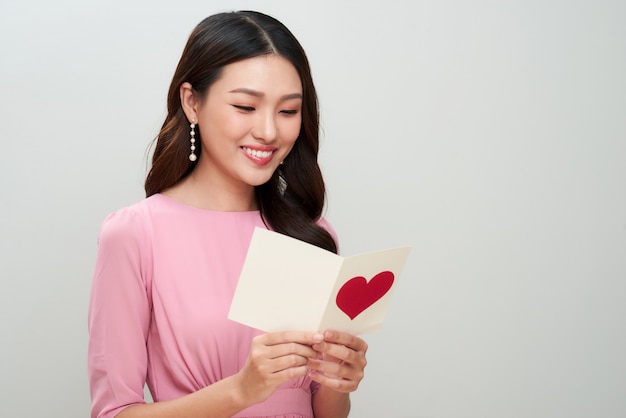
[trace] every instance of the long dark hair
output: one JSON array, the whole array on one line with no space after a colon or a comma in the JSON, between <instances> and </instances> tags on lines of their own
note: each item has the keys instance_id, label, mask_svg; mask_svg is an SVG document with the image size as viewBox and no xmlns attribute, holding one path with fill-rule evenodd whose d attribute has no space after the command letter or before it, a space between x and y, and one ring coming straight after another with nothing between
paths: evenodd
<instances>
[{"instance_id":1,"label":"long dark hair","mask_svg":"<svg viewBox=\"0 0 626 418\"><path fill-rule=\"evenodd\" d=\"M307 57L301 45L290 31L276 19L258 12L248 11L215 14L205 19L193 30L185 47L171 83L167 99L168 114L157 137L151 167L145 182L145 189L147 197L165 190L177 184L193 171L195 164L189 160L189 123L182 109L179 90L183 82L189 82L198 97L205 98L209 88L221 75L223 69L226 65L249 58L269 54L278 54L292 63L299 75L303 88L302 121L299 135L289 155L268 182L254 189L262 217L267 226L274 230L336 253L337 246L331 235L317 223L324 207L325 186L317 160L319 145L319 116L318 103ZM198 157L202 154L201 140L197 140L195 153ZM201 139L201 131L196 136Z\"/></svg>"}]
</instances>

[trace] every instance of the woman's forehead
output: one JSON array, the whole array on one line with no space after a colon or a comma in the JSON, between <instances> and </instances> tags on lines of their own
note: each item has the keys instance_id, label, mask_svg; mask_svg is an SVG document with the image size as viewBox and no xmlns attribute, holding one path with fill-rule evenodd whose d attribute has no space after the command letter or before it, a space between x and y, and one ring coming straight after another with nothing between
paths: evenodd
<instances>
[{"instance_id":1,"label":"woman's forehead","mask_svg":"<svg viewBox=\"0 0 626 418\"><path fill-rule=\"evenodd\" d=\"M225 93L247 93L260 96L280 96L302 94L302 85L298 72L291 62L278 54L269 54L238 61L225 66L220 78L215 83L215 90Z\"/></svg>"}]
</instances>

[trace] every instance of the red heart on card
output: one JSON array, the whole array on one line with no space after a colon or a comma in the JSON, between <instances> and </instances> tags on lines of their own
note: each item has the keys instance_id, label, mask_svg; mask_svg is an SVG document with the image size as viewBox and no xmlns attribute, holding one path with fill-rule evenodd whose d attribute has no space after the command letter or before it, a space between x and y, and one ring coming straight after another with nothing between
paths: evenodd
<instances>
[{"instance_id":1,"label":"red heart on card","mask_svg":"<svg viewBox=\"0 0 626 418\"><path fill-rule=\"evenodd\" d=\"M359 276L354 277L344 283L337 294L336 301L337 306L352 319L353 319L380 299L389 291L393 284L394 278L394 274L389 271L384 271L377 274L368 282L365 277Z\"/></svg>"}]
</instances>

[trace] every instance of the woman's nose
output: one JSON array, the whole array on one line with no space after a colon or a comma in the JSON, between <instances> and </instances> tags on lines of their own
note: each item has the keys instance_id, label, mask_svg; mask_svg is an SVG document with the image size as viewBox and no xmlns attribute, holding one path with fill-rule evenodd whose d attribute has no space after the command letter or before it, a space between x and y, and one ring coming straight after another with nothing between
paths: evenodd
<instances>
[{"instance_id":1,"label":"woman's nose","mask_svg":"<svg viewBox=\"0 0 626 418\"><path fill-rule=\"evenodd\" d=\"M267 114L261 114L259 111L259 116L255 122L254 130L252 133L255 138L261 140L265 142L270 142L276 139L278 132L278 130L275 119L275 115L268 112Z\"/></svg>"}]
</instances>

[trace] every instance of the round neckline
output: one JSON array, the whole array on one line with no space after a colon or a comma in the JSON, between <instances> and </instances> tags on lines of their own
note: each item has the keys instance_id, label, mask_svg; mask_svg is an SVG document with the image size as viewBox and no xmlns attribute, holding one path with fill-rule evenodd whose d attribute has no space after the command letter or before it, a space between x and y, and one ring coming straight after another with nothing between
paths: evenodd
<instances>
[{"instance_id":1,"label":"round neckline","mask_svg":"<svg viewBox=\"0 0 626 418\"><path fill-rule=\"evenodd\" d=\"M161 193L157 193L149 197L152 198L158 198L168 204L182 208L187 210L205 213L220 214L249 214L256 215L260 214L260 210L238 211L224 211L208 209L198 207L183 203L168 196Z\"/></svg>"}]
</instances>

